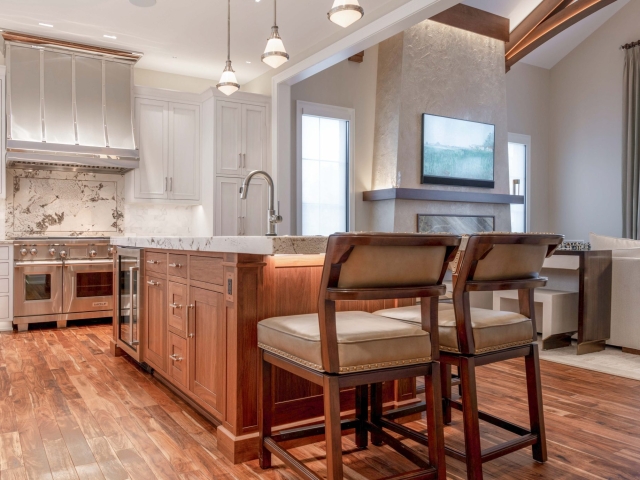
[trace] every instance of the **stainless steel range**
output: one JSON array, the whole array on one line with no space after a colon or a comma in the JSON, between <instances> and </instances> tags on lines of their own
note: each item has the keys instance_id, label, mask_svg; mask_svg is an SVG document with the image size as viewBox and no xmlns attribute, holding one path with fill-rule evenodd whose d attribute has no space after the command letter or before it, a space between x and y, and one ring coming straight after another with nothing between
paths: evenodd
<instances>
[{"instance_id":1,"label":"stainless steel range","mask_svg":"<svg viewBox=\"0 0 640 480\"><path fill-rule=\"evenodd\" d=\"M20 331L27 330L29 323L56 321L59 327L66 327L67 321L72 320L107 317L113 317L113 295L114 291L113 258L116 249L110 245L108 238L70 237L38 237L17 239L14 244L14 322Z\"/></svg>"}]
</instances>

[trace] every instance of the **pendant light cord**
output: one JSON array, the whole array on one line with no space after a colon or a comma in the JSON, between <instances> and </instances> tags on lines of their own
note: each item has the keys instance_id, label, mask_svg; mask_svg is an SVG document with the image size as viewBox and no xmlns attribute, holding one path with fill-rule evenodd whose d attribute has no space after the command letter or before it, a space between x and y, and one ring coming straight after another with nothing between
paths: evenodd
<instances>
[{"instance_id":1,"label":"pendant light cord","mask_svg":"<svg viewBox=\"0 0 640 480\"><path fill-rule=\"evenodd\" d=\"M231 27L230 18L230 6L231 0L228 0L228 54L227 61L230 61L230 25Z\"/></svg>"},{"instance_id":2,"label":"pendant light cord","mask_svg":"<svg viewBox=\"0 0 640 480\"><path fill-rule=\"evenodd\" d=\"M277 0L274 0L274 26L277 26L276 14L277 12Z\"/></svg>"}]
</instances>

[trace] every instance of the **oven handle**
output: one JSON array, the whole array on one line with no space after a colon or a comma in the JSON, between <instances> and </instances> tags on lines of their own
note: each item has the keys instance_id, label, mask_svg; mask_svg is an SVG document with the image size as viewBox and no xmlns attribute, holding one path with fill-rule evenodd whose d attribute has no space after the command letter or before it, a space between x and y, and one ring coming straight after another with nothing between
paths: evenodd
<instances>
[{"instance_id":1,"label":"oven handle","mask_svg":"<svg viewBox=\"0 0 640 480\"><path fill-rule=\"evenodd\" d=\"M62 266L63 264L62 262L48 261L31 261L29 262L15 262L14 265L16 267L40 266Z\"/></svg>"},{"instance_id":2,"label":"oven handle","mask_svg":"<svg viewBox=\"0 0 640 480\"><path fill-rule=\"evenodd\" d=\"M137 316L137 305L134 306L134 283L138 283L134 281L134 272L139 271L139 267L135 266L133 267L129 267L130 276L129 277L130 283L129 288L130 286L130 306L129 323L130 341L130 345L134 345L133 330L133 315L136 314ZM137 295L136 298L137 301Z\"/></svg>"},{"instance_id":3,"label":"oven handle","mask_svg":"<svg viewBox=\"0 0 640 480\"><path fill-rule=\"evenodd\" d=\"M102 260L92 260L88 261L84 260L68 260L64 262L65 266L74 265L102 265L113 264L113 260L109 259L106 259Z\"/></svg>"}]
</instances>

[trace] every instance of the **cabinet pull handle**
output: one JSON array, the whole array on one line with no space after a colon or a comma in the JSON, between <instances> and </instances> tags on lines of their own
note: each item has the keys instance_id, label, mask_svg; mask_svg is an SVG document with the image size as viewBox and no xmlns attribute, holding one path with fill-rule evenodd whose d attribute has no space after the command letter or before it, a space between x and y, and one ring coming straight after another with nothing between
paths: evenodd
<instances>
[{"instance_id":1,"label":"cabinet pull handle","mask_svg":"<svg viewBox=\"0 0 640 480\"><path fill-rule=\"evenodd\" d=\"M173 177L170 177L169 180L169 191L172 192L173 190Z\"/></svg>"},{"instance_id":2,"label":"cabinet pull handle","mask_svg":"<svg viewBox=\"0 0 640 480\"><path fill-rule=\"evenodd\" d=\"M246 153L241 154L243 155L243 167L246 168Z\"/></svg>"},{"instance_id":3,"label":"cabinet pull handle","mask_svg":"<svg viewBox=\"0 0 640 480\"><path fill-rule=\"evenodd\" d=\"M164 190L166 193L168 190L168 177L165 177L165 181Z\"/></svg>"},{"instance_id":4,"label":"cabinet pull handle","mask_svg":"<svg viewBox=\"0 0 640 480\"><path fill-rule=\"evenodd\" d=\"M196 335L193 333L189 333L188 337L191 338L192 338Z\"/></svg>"},{"instance_id":5,"label":"cabinet pull handle","mask_svg":"<svg viewBox=\"0 0 640 480\"><path fill-rule=\"evenodd\" d=\"M148 281L147 280L147 284L153 286L160 286L160 282L155 282L152 280Z\"/></svg>"},{"instance_id":6,"label":"cabinet pull handle","mask_svg":"<svg viewBox=\"0 0 640 480\"><path fill-rule=\"evenodd\" d=\"M170 303L169 306L172 308L177 309L181 309L182 307L182 305L174 303Z\"/></svg>"},{"instance_id":7,"label":"cabinet pull handle","mask_svg":"<svg viewBox=\"0 0 640 480\"><path fill-rule=\"evenodd\" d=\"M240 152L238 155L239 167L242 168L243 168L242 161L242 155Z\"/></svg>"},{"instance_id":8,"label":"cabinet pull handle","mask_svg":"<svg viewBox=\"0 0 640 480\"><path fill-rule=\"evenodd\" d=\"M169 356L173 361L179 362L183 360L183 358L181 357L179 357L175 354L173 354Z\"/></svg>"},{"instance_id":9,"label":"cabinet pull handle","mask_svg":"<svg viewBox=\"0 0 640 480\"><path fill-rule=\"evenodd\" d=\"M147 263L150 264L157 264L161 263L159 261L151 260L147 260Z\"/></svg>"},{"instance_id":10,"label":"cabinet pull handle","mask_svg":"<svg viewBox=\"0 0 640 480\"><path fill-rule=\"evenodd\" d=\"M168 265L169 267L176 268L182 268L183 266L182 264L176 263L172 263Z\"/></svg>"}]
</instances>

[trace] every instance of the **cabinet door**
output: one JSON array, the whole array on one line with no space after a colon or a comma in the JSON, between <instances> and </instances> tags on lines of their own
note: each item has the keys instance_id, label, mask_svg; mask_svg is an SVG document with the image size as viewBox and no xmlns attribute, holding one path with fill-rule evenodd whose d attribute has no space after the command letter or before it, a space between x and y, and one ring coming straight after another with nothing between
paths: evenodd
<instances>
[{"instance_id":1,"label":"cabinet door","mask_svg":"<svg viewBox=\"0 0 640 480\"><path fill-rule=\"evenodd\" d=\"M224 412L224 390L226 361L225 340L226 336L224 299L223 294L191 286L190 293L190 298L193 305L189 334L190 368L190 390L203 401L220 412Z\"/></svg>"},{"instance_id":2,"label":"cabinet door","mask_svg":"<svg viewBox=\"0 0 640 480\"><path fill-rule=\"evenodd\" d=\"M169 125L168 102L136 98L137 142L140 154L140 167L134 171L135 191L136 198L148 199L167 198L168 166L168 149Z\"/></svg>"},{"instance_id":3,"label":"cabinet door","mask_svg":"<svg viewBox=\"0 0 640 480\"><path fill-rule=\"evenodd\" d=\"M239 189L241 185L241 179L237 178L232 178L218 177L216 180L216 235L221 236L237 236L241 234L240 221L241 212L240 209L240 198Z\"/></svg>"},{"instance_id":4,"label":"cabinet door","mask_svg":"<svg viewBox=\"0 0 640 480\"><path fill-rule=\"evenodd\" d=\"M186 335L188 309L187 286L183 284L174 282L169 282L168 289L168 325L170 330L181 335Z\"/></svg>"},{"instance_id":5,"label":"cabinet door","mask_svg":"<svg viewBox=\"0 0 640 480\"><path fill-rule=\"evenodd\" d=\"M242 132L242 105L238 103L225 101L218 101L216 104L216 153L217 173L225 175L241 175Z\"/></svg>"},{"instance_id":6,"label":"cabinet door","mask_svg":"<svg viewBox=\"0 0 640 480\"><path fill-rule=\"evenodd\" d=\"M251 236L261 236L266 234L267 230L268 189L268 183L262 178L253 177L250 184L248 194L246 200L242 200L241 229L242 235Z\"/></svg>"},{"instance_id":7,"label":"cabinet door","mask_svg":"<svg viewBox=\"0 0 640 480\"><path fill-rule=\"evenodd\" d=\"M144 345L145 347L143 360L159 371L166 372L167 358L167 288L166 281L163 279L147 275L145 283L145 297L146 323Z\"/></svg>"},{"instance_id":8,"label":"cabinet door","mask_svg":"<svg viewBox=\"0 0 640 480\"><path fill-rule=\"evenodd\" d=\"M170 121L169 128L169 198L180 200L199 200L200 190L200 108L196 105L169 103L169 117Z\"/></svg>"},{"instance_id":9,"label":"cabinet door","mask_svg":"<svg viewBox=\"0 0 640 480\"><path fill-rule=\"evenodd\" d=\"M187 343L186 339L172 333L169 333L169 359L170 363L169 370L169 374L172 380L183 387L188 388L188 381L189 361L187 351Z\"/></svg>"},{"instance_id":10,"label":"cabinet door","mask_svg":"<svg viewBox=\"0 0 640 480\"><path fill-rule=\"evenodd\" d=\"M265 170L267 163L267 130L266 107L262 106L242 104L242 151L243 155L242 164L242 173L245 175L254 170Z\"/></svg>"}]
</instances>

